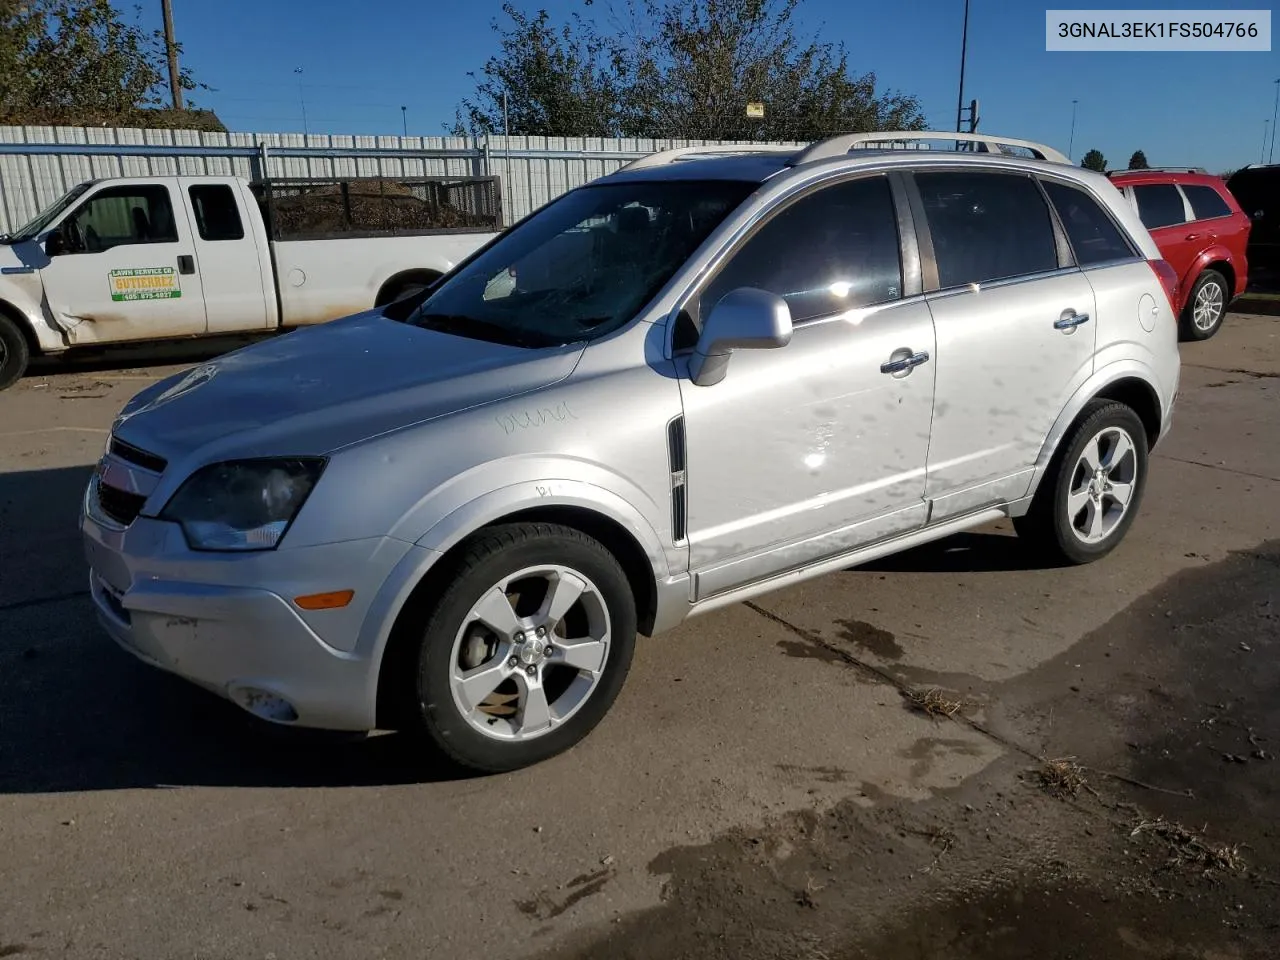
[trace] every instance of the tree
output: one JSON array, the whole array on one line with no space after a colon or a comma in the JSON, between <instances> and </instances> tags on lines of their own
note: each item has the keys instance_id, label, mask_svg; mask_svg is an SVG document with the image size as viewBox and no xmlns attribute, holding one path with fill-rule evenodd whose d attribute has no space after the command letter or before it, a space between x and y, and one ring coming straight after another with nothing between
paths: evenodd
<instances>
[{"instance_id":1,"label":"tree","mask_svg":"<svg viewBox=\"0 0 1280 960\"><path fill-rule=\"evenodd\" d=\"M890 91L878 91L874 73L852 74L843 46L798 37L794 20L799 0L624 0L624 6L607 10L611 34L606 40L594 21L576 15L556 29L545 11L531 17L506 4L504 12L509 22L493 24L501 38L499 54L489 59L473 96L462 101L455 129L459 134L502 131L502 92L507 90L510 131L515 134L702 138L740 140L779 139L809 140L839 132L924 128L917 98ZM748 101L765 104L764 118L746 117Z\"/></svg>"},{"instance_id":2,"label":"tree","mask_svg":"<svg viewBox=\"0 0 1280 960\"><path fill-rule=\"evenodd\" d=\"M1132 155L1128 164L1128 169L1135 170L1148 169L1149 165L1145 153L1141 150L1137 150Z\"/></svg>"},{"instance_id":3,"label":"tree","mask_svg":"<svg viewBox=\"0 0 1280 960\"><path fill-rule=\"evenodd\" d=\"M124 20L109 0L0 0L0 123L37 124L100 124L123 125L144 123L153 110L166 104L167 51L161 31L146 33L137 23ZM178 80L185 91L200 88L189 72L182 71Z\"/></svg>"},{"instance_id":4,"label":"tree","mask_svg":"<svg viewBox=\"0 0 1280 960\"><path fill-rule=\"evenodd\" d=\"M1106 161L1102 153L1095 149L1091 149L1085 155L1081 163L1083 168L1100 172L1105 172L1107 167Z\"/></svg>"}]
</instances>

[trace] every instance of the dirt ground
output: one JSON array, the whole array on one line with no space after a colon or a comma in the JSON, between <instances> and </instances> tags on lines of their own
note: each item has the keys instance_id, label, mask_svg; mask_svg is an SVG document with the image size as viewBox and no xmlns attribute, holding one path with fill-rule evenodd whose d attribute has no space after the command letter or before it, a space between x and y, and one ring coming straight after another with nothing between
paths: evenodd
<instances>
[{"instance_id":1,"label":"dirt ground","mask_svg":"<svg viewBox=\"0 0 1280 960\"><path fill-rule=\"evenodd\" d=\"M1143 511L1125 543L1108 559L1081 569L1038 569L1004 523L729 608L642 643L619 703L587 742L542 766L504 776L462 779L395 735L353 741L265 728L228 704L134 662L103 637L92 621L74 515L113 414L130 395L174 366L95 363L69 370L45 366L0 399L0 957L248 958L351 957L725 958L799 960L966 958L1237 960L1280 956L1280 468L1280 318L1233 314L1214 341L1187 346L1174 434L1155 452Z\"/></svg>"}]
</instances>

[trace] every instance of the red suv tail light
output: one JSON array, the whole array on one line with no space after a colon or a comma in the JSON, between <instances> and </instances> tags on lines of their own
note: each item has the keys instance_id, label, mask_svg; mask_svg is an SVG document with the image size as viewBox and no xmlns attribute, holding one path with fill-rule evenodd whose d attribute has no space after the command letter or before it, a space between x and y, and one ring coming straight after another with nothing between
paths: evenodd
<instances>
[{"instance_id":1,"label":"red suv tail light","mask_svg":"<svg viewBox=\"0 0 1280 960\"><path fill-rule=\"evenodd\" d=\"M1179 282L1177 273L1165 259L1148 260L1148 262L1159 280L1166 294L1172 313L1176 316L1178 312Z\"/></svg>"}]
</instances>

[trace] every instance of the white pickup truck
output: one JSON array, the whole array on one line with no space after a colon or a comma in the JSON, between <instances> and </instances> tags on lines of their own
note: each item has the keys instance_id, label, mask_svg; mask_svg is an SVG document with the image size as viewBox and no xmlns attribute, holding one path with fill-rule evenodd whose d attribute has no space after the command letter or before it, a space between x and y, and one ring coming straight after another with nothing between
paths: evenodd
<instances>
[{"instance_id":1,"label":"white pickup truck","mask_svg":"<svg viewBox=\"0 0 1280 960\"><path fill-rule=\"evenodd\" d=\"M261 332L318 323L378 306L422 289L491 238L502 226L495 178L465 177L406 180L369 179L248 182L241 178L212 176L107 178L78 184L19 231L0 238L0 391L22 376L32 353L57 354L85 346Z\"/></svg>"}]
</instances>

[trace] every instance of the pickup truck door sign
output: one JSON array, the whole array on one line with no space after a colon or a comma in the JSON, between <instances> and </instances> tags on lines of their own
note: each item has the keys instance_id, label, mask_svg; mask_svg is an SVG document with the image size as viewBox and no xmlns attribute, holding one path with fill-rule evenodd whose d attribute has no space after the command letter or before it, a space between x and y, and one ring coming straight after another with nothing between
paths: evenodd
<instances>
[{"instance_id":1,"label":"pickup truck door sign","mask_svg":"<svg viewBox=\"0 0 1280 960\"><path fill-rule=\"evenodd\" d=\"M109 272L110 295L113 301L127 301L181 298L181 291L176 269L172 267L146 267L142 268L116 269Z\"/></svg>"}]
</instances>

